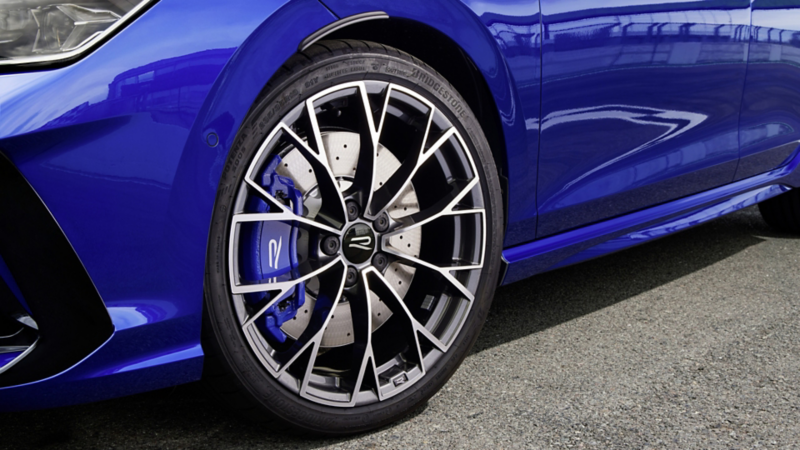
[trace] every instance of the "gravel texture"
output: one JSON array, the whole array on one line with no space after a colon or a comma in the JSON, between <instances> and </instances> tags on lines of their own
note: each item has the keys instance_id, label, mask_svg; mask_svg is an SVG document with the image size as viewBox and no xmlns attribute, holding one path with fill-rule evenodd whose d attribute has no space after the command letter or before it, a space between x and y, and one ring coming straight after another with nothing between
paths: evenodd
<instances>
[{"instance_id":1,"label":"gravel texture","mask_svg":"<svg viewBox=\"0 0 800 450\"><path fill-rule=\"evenodd\" d=\"M752 207L719 220L645 246L533 278L499 290L488 321L474 350L447 386L424 407L401 422L375 432L344 439L327 440L311 439L233 419L203 395L202 387L196 384L90 405L0 416L0 447L119 448L454 448L783 448L800 446L800 239L771 231Z\"/></svg>"}]
</instances>

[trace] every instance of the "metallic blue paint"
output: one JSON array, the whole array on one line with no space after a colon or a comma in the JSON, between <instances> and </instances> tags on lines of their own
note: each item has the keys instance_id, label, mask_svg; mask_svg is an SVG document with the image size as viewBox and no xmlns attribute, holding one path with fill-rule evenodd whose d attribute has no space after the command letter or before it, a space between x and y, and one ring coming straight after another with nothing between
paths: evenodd
<instances>
[{"instance_id":1,"label":"metallic blue paint","mask_svg":"<svg viewBox=\"0 0 800 450\"><path fill-rule=\"evenodd\" d=\"M505 283L642 243L698 224L800 186L800 158L793 143L800 140L800 40L796 36L800 1L753 0L751 17L750 0L540 0L406 0L288 0L247 1L163 0L83 60L62 68L0 75L0 147L42 197L77 252L103 299L115 327L114 336L75 367L48 379L0 390L0 411L49 407L119 396L196 380L201 375L203 356L200 340L204 272L209 225L218 182L243 119L265 85L308 35L342 17L375 10L422 24L451 39L473 63L492 94L505 143L504 153L508 180L508 220L504 256L510 264ZM0 275L13 289L13 281L0 258Z\"/></svg>"},{"instance_id":2,"label":"metallic blue paint","mask_svg":"<svg viewBox=\"0 0 800 450\"><path fill-rule=\"evenodd\" d=\"M534 239L536 227L536 167L538 156L538 131L532 132L525 127L529 117L538 117L540 64L539 48L540 36L537 25L540 21L538 3L531 0L438 0L408 0L401 2L390 0L324 0L325 5L340 17L378 10L388 13L390 17L411 20L428 26L451 38L473 62L486 82L494 98L504 135L506 148L494 151L506 151L508 167L509 191L508 231L504 245L512 245Z\"/></svg>"},{"instance_id":3,"label":"metallic blue paint","mask_svg":"<svg viewBox=\"0 0 800 450\"><path fill-rule=\"evenodd\" d=\"M2 369L23 353L20 351L16 351L16 352L2 353L0 353L0 369Z\"/></svg>"},{"instance_id":4,"label":"metallic blue paint","mask_svg":"<svg viewBox=\"0 0 800 450\"><path fill-rule=\"evenodd\" d=\"M108 307L116 329L112 339L77 366L49 380L0 390L0 411L56 406L130 394L199 379L202 367L200 337L206 245L210 218L218 181L235 132L266 81L296 49L299 41L336 18L316 0L247 2L162 0L110 41L82 61L58 70L0 75L0 149L7 154L43 199L71 242ZM209 147L205 137L212 130L221 138L217 147Z\"/></svg>"},{"instance_id":5,"label":"metallic blue paint","mask_svg":"<svg viewBox=\"0 0 800 450\"><path fill-rule=\"evenodd\" d=\"M507 284L530 276L589 259L667 235L707 221L772 197L793 188L800 188L800 154L785 166L766 173L667 203L559 234L505 250L502 257L511 264L503 283Z\"/></svg>"},{"instance_id":6,"label":"metallic blue paint","mask_svg":"<svg viewBox=\"0 0 800 450\"><path fill-rule=\"evenodd\" d=\"M783 145L800 139L800 89L800 0L753 0L751 41L739 132L740 150L741 159L736 174L736 179L743 179L772 169L786 163L796 151L797 146Z\"/></svg>"},{"instance_id":7,"label":"metallic blue paint","mask_svg":"<svg viewBox=\"0 0 800 450\"><path fill-rule=\"evenodd\" d=\"M755 204L791 190L787 187L782 185L770 185L735 196L729 199L702 209L684 214L661 223L607 241L564 260L551 268L555 269L602 256L651 241L701 224L738 210Z\"/></svg>"},{"instance_id":8,"label":"metallic blue paint","mask_svg":"<svg viewBox=\"0 0 800 450\"><path fill-rule=\"evenodd\" d=\"M545 236L723 185L732 181L738 158L738 118L745 77L750 0L665 1L656 3L637 0L608 1L609 7L599 8L596 1L541 0L544 34L541 139L538 194L539 206L539 237Z\"/></svg>"}]
</instances>

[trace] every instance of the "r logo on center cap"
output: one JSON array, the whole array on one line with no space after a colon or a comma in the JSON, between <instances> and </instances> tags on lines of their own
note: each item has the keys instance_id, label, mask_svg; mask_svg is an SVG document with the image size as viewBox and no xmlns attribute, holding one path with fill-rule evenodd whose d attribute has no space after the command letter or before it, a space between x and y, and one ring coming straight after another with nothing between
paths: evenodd
<instances>
[{"instance_id":1,"label":"r logo on center cap","mask_svg":"<svg viewBox=\"0 0 800 450\"><path fill-rule=\"evenodd\" d=\"M372 249L372 236L359 236L351 239L349 245L351 248L355 248L364 250L368 250L368 251Z\"/></svg>"},{"instance_id":2,"label":"r logo on center cap","mask_svg":"<svg viewBox=\"0 0 800 450\"><path fill-rule=\"evenodd\" d=\"M343 245L343 252L348 261L355 264L360 264L370 259L375 248L375 236L371 228L365 224L357 223L348 229L344 236Z\"/></svg>"}]
</instances>

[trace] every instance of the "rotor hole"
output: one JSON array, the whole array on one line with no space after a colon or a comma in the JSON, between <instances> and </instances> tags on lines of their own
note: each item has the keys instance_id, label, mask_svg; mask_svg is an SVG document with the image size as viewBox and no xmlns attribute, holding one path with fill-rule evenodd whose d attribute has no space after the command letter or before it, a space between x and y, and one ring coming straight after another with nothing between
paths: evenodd
<instances>
[{"instance_id":1,"label":"rotor hole","mask_svg":"<svg viewBox=\"0 0 800 450\"><path fill-rule=\"evenodd\" d=\"M285 162L284 167L288 167L288 163L286 163Z\"/></svg>"},{"instance_id":2,"label":"rotor hole","mask_svg":"<svg viewBox=\"0 0 800 450\"><path fill-rule=\"evenodd\" d=\"M408 210L407 209L407 207L404 207L404 211Z\"/></svg>"},{"instance_id":3,"label":"rotor hole","mask_svg":"<svg viewBox=\"0 0 800 450\"><path fill-rule=\"evenodd\" d=\"M339 160L341 158L337 156L336 159L337 160Z\"/></svg>"},{"instance_id":4,"label":"rotor hole","mask_svg":"<svg viewBox=\"0 0 800 450\"><path fill-rule=\"evenodd\" d=\"M347 148L347 144L344 144L343 147L346 148Z\"/></svg>"},{"instance_id":5,"label":"rotor hole","mask_svg":"<svg viewBox=\"0 0 800 450\"><path fill-rule=\"evenodd\" d=\"M409 249L411 246L411 244L408 244Z\"/></svg>"},{"instance_id":6,"label":"rotor hole","mask_svg":"<svg viewBox=\"0 0 800 450\"><path fill-rule=\"evenodd\" d=\"M381 314L382 313L377 313L377 316L380 316Z\"/></svg>"},{"instance_id":7,"label":"rotor hole","mask_svg":"<svg viewBox=\"0 0 800 450\"><path fill-rule=\"evenodd\" d=\"M403 238L402 234L399 238L400 239L402 240Z\"/></svg>"},{"instance_id":8,"label":"rotor hole","mask_svg":"<svg viewBox=\"0 0 800 450\"><path fill-rule=\"evenodd\" d=\"M347 333L348 338L351 334L352 333Z\"/></svg>"},{"instance_id":9,"label":"rotor hole","mask_svg":"<svg viewBox=\"0 0 800 450\"><path fill-rule=\"evenodd\" d=\"M402 281L398 281L398 285L402 285Z\"/></svg>"},{"instance_id":10,"label":"rotor hole","mask_svg":"<svg viewBox=\"0 0 800 450\"><path fill-rule=\"evenodd\" d=\"M308 172L311 173L314 171L311 169L309 169Z\"/></svg>"},{"instance_id":11,"label":"rotor hole","mask_svg":"<svg viewBox=\"0 0 800 450\"><path fill-rule=\"evenodd\" d=\"M307 314L308 312L307 308L305 311L304 309L304 313Z\"/></svg>"}]
</instances>

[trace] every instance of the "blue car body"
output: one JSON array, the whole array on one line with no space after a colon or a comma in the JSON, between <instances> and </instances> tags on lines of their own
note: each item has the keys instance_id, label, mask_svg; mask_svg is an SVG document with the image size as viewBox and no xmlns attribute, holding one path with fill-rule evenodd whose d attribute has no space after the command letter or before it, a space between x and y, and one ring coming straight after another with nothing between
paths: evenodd
<instances>
[{"instance_id":1,"label":"blue car body","mask_svg":"<svg viewBox=\"0 0 800 450\"><path fill-rule=\"evenodd\" d=\"M258 1L160 0L96 50L76 61L57 67L15 68L0 75L0 155L21 174L49 212L96 289L95 320L105 323L75 361L31 381L0 386L0 412L44 408L116 397L198 380L202 373L203 286L210 221L218 183L241 123L266 83L309 36L342 18L383 10L395 26L421 32L445 51L461 51L472 68L475 87L490 99L479 104L496 129L491 142L506 183L505 283L659 238L799 187L800 97L800 1L776 0L405 0L322 0ZM0 245L0 275L22 304L33 290ZM58 279L57 268L37 275L44 286ZM437 67L435 47L425 61L447 76L446 67ZM335 32L358 39L355 25ZM10 223L20 219L0 209L0 221ZM47 300L69 307L74 297ZM47 249L32 256L47 263Z\"/></svg>"}]
</instances>

